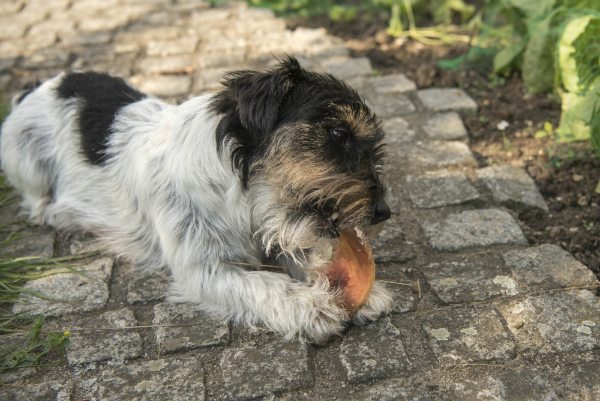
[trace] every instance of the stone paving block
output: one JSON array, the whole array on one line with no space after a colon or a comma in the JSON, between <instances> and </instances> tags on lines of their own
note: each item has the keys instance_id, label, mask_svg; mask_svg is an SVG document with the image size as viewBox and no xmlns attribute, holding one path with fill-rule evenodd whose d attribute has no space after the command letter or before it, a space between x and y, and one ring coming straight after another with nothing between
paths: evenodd
<instances>
[{"instance_id":1,"label":"stone paving block","mask_svg":"<svg viewBox=\"0 0 600 401\"><path fill-rule=\"evenodd\" d=\"M514 341L511 334L505 330L500 319L500 314L494 309L487 307L452 309L425 315L422 319L422 326L428 337L430 346L441 363L467 363L479 361L504 360L514 358L516 354Z\"/></svg>"},{"instance_id":2,"label":"stone paving block","mask_svg":"<svg viewBox=\"0 0 600 401\"><path fill-rule=\"evenodd\" d=\"M545 244L538 247L511 251L503 255L506 265L512 270L519 291L524 292L544 290L557 288L572 287L595 286L597 282L595 277L591 270L576 260L570 253L555 245Z\"/></svg>"},{"instance_id":3,"label":"stone paving block","mask_svg":"<svg viewBox=\"0 0 600 401\"><path fill-rule=\"evenodd\" d=\"M162 353L166 353L183 350L188 350L196 348L217 345L225 345L229 343L230 337L230 329L229 320L205 313L194 308L195 305L174 303L162 303L154 306L154 314L153 325L184 324L195 324L191 326L173 327L158 327L154 329L157 344L160 348Z\"/></svg>"},{"instance_id":4,"label":"stone paving block","mask_svg":"<svg viewBox=\"0 0 600 401\"><path fill-rule=\"evenodd\" d=\"M407 78L405 74L399 73L397 74L393 74L381 76L370 77L369 80L374 91L378 94L405 93L416 90L416 84L411 80Z\"/></svg>"},{"instance_id":5,"label":"stone paving block","mask_svg":"<svg viewBox=\"0 0 600 401\"><path fill-rule=\"evenodd\" d=\"M342 61L329 61L322 63L326 71L339 78L344 79L363 75L368 76L372 74L372 67L369 59L365 57L356 57Z\"/></svg>"},{"instance_id":6,"label":"stone paving block","mask_svg":"<svg viewBox=\"0 0 600 401\"><path fill-rule=\"evenodd\" d=\"M447 113L443 113L437 114L425 121L422 125L423 130L428 134L431 139L438 140L456 140L464 142L468 142L467 131L461 118L457 112L449 112Z\"/></svg>"},{"instance_id":7,"label":"stone paving block","mask_svg":"<svg viewBox=\"0 0 600 401\"><path fill-rule=\"evenodd\" d=\"M404 262L413 259L415 256L408 248L403 239L404 236L400 222L393 218L385 222L384 226L378 238L370 243L372 249L375 262Z\"/></svg>"},{"instance_id":8,"label":"stone paving block","mask_svg":"<svg viewBox=\"0 0 600 401\"><path fill-rule=\"evenodd\" d=\"M345 336L340 348L340 356L341 362L345 369L349 381L355 383L384 378L409 376L413 368L406 355L399 330L393 326L389 318L384 318L367 325L353 327Z\"/></svg>"},{"instance_id":9,"label":"stone paving block","mask_svg":"<svg viewBox=\"0 0 600 401\"><path fill-rule=\"evenodd\" d=\"M484 373L456 382L451 385L451 398L469 401L487 400L510 401L537 401L539 400L550 401L559 399L546 376L542 373L532 369L525 368L517 370L496 371L489 373Z\"/></svg>"},{"instance_id":10,"label":"stone paving block","mask_svg":"<svg viewBox=\"0 0 600 401\"><path fill-rule=\"evenodd\" d=\"M366 98L366 102L373 112L375 112L379 118L389 118L412 113L416 110L414 104L405 95L400 94L396 95L380 95Z\"/></svg>"},{"instance_id":11,"label":"stone paving block","mask_svg":"<svg viewBox=\"0 0 600 401\"><path fill-rule=\"evenodd\" d=\"M136 329L124 330L99 330L81 331L73 330L67 350L67 359L70 366L112 359L120 361L140 357L143 353L141 336ZM73 323L72 329L93 328L126 327L137 326L138 322L131 309L127 308L103 313L96 317L82 318Z\"/></svg>"},{"instance_id":12,"label":"stone paving block","mask_svg":"<svg viewBox=\"0 0 600 401\"><path fill-rule=\"evenodd\" d=\"M112 35L110 32L91 32L93 33L66 34L62 42L63 45L68 48L69 47L82 46L86 47L90 46L106 44L111 41Z\"/></svg>"},{"instance_id":13,"label":"stone paving block","mask_svg":"<svg viewBox=\"0 0 600 401\"><path fill-rule=\"evenodd\" d=\"M196 50L199 41L198 37L188 36L170 40L153 40L148 42L146 52L150 56L160 56L164 57L172 55L192 53Z\"/></svg>"},{"instance_id":14,"label":"stone paving block","mask_svg":"<svg viewBox=\"0 0 600 401\"><path fill-rule=\"evenodd\" d=\"M417 94L424 106L436 111L455 111L467 116L473 116L476 114L478 107L476 102L464 91L458 88L431 88L427 89L418 90Z\"/></svg>"},{"instance_id":15,"label":"stone paving block","mask_svg":"<svg viewBox=\"0 0 600 401\"><path fill-rule=\"evenodd\" d=\"M411 287L403 285L391 284L390 282L386 287L391 294L393 300L392 307L392 311L397 313L401 313L412 312L416 311L418 303L417 301L418 295L413 292ZM404 282L408 283L408 280Z\"/></svg>"},{"instance_id":16,"label":"stone paving block","mask_svg":"<svg viewBox=\"0 0 600 401\"><path fill-rule=\"evenodd\" d=\"M407 185L411 199L414 205L419 208L435 208L444 206L465 204L480 201L480 195L474 187L465 173L443 170L434 172L426 172L425 174L417 176L413 175L407 177Z\"/></svg>"},{"instance_id":17,"label":"stone paving block","mask_svg":"<svg viewBox=\"0 0 600 401\"><path fill-rule=\"evenodd\" d=\"M589 291L580 290L578 291L547 293L536 296L532 296L524 300L516 300L500 307L500 311L506 320L521 350L532 349L540 353L559 352L582 352L600 348L600 300Z\"/></svg>"},{"instance_id":18,"label":"stone paving block","mask_svg":"<svg viewBox=\"0 0 600 401\"><path fill-rule=\"evenodd\" d=\"M407 146L397 149L393 149L400 160L406 160L411 168L416 169L424 169L429 170L442 169L451 167L455 168L464 167L472 167L477 165L472 153L469 148L465 143L456 141L429 141L424 143L419 141L415 145Z\"/></svg>"},{"instance_id":19,"label":"stone paving block","mask_svg":"<svg viewBox=\"0 0 600 401\"><path fill-rule=\"evenodd\" d=\"M167 75L165 76L157 76L144 79L137 85L142 92L161 97L180 96L188 94L191 88L191 77L183 75Z\"/></svg>"},{"instance_id":20,"label":"stone paving block","mask_svg":"<svg viewBox=\"0 0 600 401\"><path fill-rule=\"evenodd\" d=\"M148 74L162 73L167 72L182 71L186 69L193 69L193 64L192 57L187 54L178 54L164 57L156 56L145 57L138 62L138 70L143 73Z\"/></svg>"},{"instance_id":21,"label":"stone paving block","mask_svg":"<svg viewBox=\"0 0 600 401\"><path fill-rule=\"evenodd\" d=\"M477 170L477 175L491 191L493 198L495 202L510 208L514 208L517 203L519 210L525 210L535 208L548 212L548 207L533 180L523 169L512 166L493 166Z\"/></svg>"},{"instance_id":22,"label":"stone paving block","mask_svg":"<svg viewBox=\"0 0 600 401\"><path fill-rule=\"evenodd\" d=\"M68 273L58 274L27 282L23 288L41 292L57 301L50 300L24 295L20 298L26 303L17 303L13 304L12 314L25 313L31 315L45 314L47 316L59 316L67 314L88 312L100 309L106 305L109 294L107 282L112 273L113 265L113 259L104 258L76 268L93 279L93 280L74 273Z\"/></svg>"},{"instance_id":23,"label":"stone paving block","mask_svg":"<svg viewBox=\"0 0 600 401\"><path fill-rule=\"evenodd\" d=\"M445 261L440 263L432 263L419 269L426 277L428 283L436 295L443 301L450 304L480 301L503 295L517 295L517 287L508 270L501 263L495 264L468 261L462 262Z\"/></svg>"},{"instance_id":24,"label":"stone paving block","mask_svg":"<svg viewBox=\"0 0 600 401\"><path fill-rule=\"evenodd\" d=\"M73 382L66 380L61 380L59 381L50 381L35 385L28 385L16 387L10 386L3 389L0 393L0 398L6 401L71 401L71 396L74 386Z\"/></svg>"},{"instance_id":25,"label":"stone paving block","mask_svg":"<svg viewBox=\"0 0 600 401\"><path fill-rule=\"evenodd\" d=\"M98 400L107 401L121 401L125 400L138 401L171 401L175 400L188 401L205 401L204 372L201 366L201 361L196 357L179 356L175 359L163 359L140 362L104 369L98 382L99 394Z\"/></svg>"},{"instance_id":26,"label":"stone paving block","mask_svg":"<svg viewBox=\"0 0 600 401\"><path fill-rule=\"evenodd\" d=\"M162 300L165 298L168 287L171 280L169 273L164 271L135 271L128 284L127 295L127 302L131 304Z\"/></svg>"},{"instance_id":27,"label":"stone paving block","mask_svg":"<svg viewBox=\"0 0 600 401\"><path fill-rule=\"evenodd\" d=\"M407 387L403 379L390 379L358 392L350 397L349 401L432 401L435 399L425 391L421 389Z\"/></svg>"},{"instance_id":28,"label":"stone paving block","mask_svg":"<svg viewBox=\"0 0 600 401\"><path fill-rule=\"evenodd\" d=\"M423 221L421 225L425 236L433 248L442 251L449 251L476 246L487 246L499 244L527 245L527 241L518 225L508 213L495 209L485 209L481 210L468 211L451 215L441 221Z\"/></svg>"},{"instance_id":29,"label":"stone paving block","mask_svg":"<svg viewBox=\"0 0 600 401\"><path fill-rule=\"evenodd\" d=\"M581 400L591 400L600 399L600 362L592 362L590 363L584 363L565 367L562 373L566 379L566 385L573 386L580 391Z\"/></svg>"},{"instance_id":30,"label":"stone paving block","mask_svg":"<svg viewBox=\"0 0 600 401\"><path fill-rule=\"evenodd\" d=\"M69 53L56 51L46 51L44 52L39 52L31 56L24 59L22 64L23 68L28 70L39 69L61 68L65 67L69 59Z\"/></svg>"},{"instance_id":31,"label":"stone paving block","mask_svg":"<svg viewBox=\"0 0 600 401\"><path fill-rule=\"evenodd\" d=\"M29 228L22 230L17 235L22 237L16 239L9 243L9 245L2 249L2 253L16 257L35 257L50 258L53 256L56 233L55 229L45 226L41 227Z\"/></svg>"},{"instance_id":32,"label":"stone paving block","mask_svg":"<svg viewBox=\"0 0 600 401\"><path fill-rule=\"evenodd\" d=\"M198 71L195 75L194 84L194 93L199 93L206 90L211 89L216 91L224 87L220 83L223 79L224 74L229 70L226 68L223 67L219 68L203 68Z\"/></svg>"},{"instance_id":33,"label":"stone paving block","mask_svg":"<svg viewBox=\"0 0 600 401\"><path fill-rule=\"evenodd\" d=\"M244 399L255 398L267 395L273 392L286 391L312 386L314 382L313 374L310 367L307 347L306 343L277 341L260 348L248 348L226 349L222 357L220 365L223 375L225 390L230 397L236 399Z\"/></svg>"},{"instance_id":34,"label":"stone paving block","mask_svg":"<svg viewBox=\"0 0 600 401\"><path fill-rule=\"evenodd\" d=\"M0 336L0 355L18 349L23 349L26 347L27 339L27 333L17 333L15 334L4 334ZM22 380L30 377L36 374L38 368L23 368L21 369L16 369L0 374L0 382L10 383Z\"/></svg>"},{"instance_id":35,"label":"stone paving block","mask_svg":"<svg viewBox=\"0 0 600 401\"><path fill-rule=\"evenodd\" d=\"M209 53L203 52L196 58L200 69L221 67L228 71L239 69L238 66L246 60L246 50L242 48L240 49L235 49L225 52L213 52Z\"/></svg>"},{"instance_id":36,"label":"stone paving block","mask_svg":"<svg viewBox=\"0 0 600 401\"><path fill-rule=\"evenodd\" d=\"M392 148L398 146L403 146L404 143L413 141L415 138L415 131L410 128L410 124L404 119L401 117L391 117L393 118L383 119L383 129L386 134L385 141L391 149Z\"/></svg>"},{"instance_id":37,"label":"stone paving block","mask_svg":"<svg viewBox=\"0 0 600 401\"><path fill-rule=\"evenodd\" d=\"M18 20L7 18L0 18L0 24L3 28L0 31L0 40L12 40L20 38L23 36L29 25L29 24L23 22Z\"/></svg>"}]
</instances>

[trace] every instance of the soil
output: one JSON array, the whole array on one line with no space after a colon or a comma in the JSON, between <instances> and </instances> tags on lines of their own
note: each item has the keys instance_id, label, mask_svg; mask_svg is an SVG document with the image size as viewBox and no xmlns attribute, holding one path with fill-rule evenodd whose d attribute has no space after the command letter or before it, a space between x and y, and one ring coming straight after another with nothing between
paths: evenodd
<instances>
[{"instance_id":1,"label":"soil","mask_svg":"<svg viewBox=\"0 0 600 401\"><path fill-rule=\"evenodd\" d=\"M471 48L465 43L449 45L427 45L411 39L395 39L384 33L387 25L383 15L367 15L349 23L337 23L325 18L288 19L288 26L292 29L298 26L325 27L329 33L343 38L352 55L368 57L374 69L381 74L402 73L414 80L419 88L438 87L463 87L479 105L478 115L464 120L469 133L470 145L481 168L490 165L511 165L524 168L535 181L550 210L549 215L540 211L516 212L529 242L533 244L554 244L562 247L590 269L600 278L600 195L594 191L600 179L600 160L593 151L589 142L570 144L556 143L554 132L560 121L560 103L545 94L534 96L528 93L520 75L516 73L504 78L492 76L492 56L463 61L458 71L440 69L438 62L464 56ZM548 122L552 125L551 134L543 138L536 137L536 132L543 131Z\"/></svg>"}]
</instances>

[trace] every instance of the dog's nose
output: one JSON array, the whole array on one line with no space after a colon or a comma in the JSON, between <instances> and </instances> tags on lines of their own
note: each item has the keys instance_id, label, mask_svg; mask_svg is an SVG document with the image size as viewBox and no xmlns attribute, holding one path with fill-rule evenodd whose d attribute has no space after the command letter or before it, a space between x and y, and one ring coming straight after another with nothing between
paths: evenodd
<instances>
[{"instance_id":1,"label":"dog's nose","mask_svg":"<svg viewBox=\"0 0 600 401\"><path fill-rule=\"evenodd\" d=\"M391 211L387 204L383 201L379 201L374 203L373 208L373 216L371 222L372 226L373 225L377 224L389 219L391 216Z\"/></svg>"}]
</instances>

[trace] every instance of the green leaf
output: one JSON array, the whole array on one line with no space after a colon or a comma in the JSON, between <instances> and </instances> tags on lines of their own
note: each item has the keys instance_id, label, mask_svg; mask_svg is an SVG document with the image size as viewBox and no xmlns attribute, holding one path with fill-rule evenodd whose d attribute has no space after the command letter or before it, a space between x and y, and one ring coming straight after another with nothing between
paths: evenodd
<instances>
[{"instance_id":1,"label":"green leaf","mask_svg":"<svg viewBox=\"0 0 600 401\"><path fill-rule=\"evenodd\" d=\"M25 359L31 362L35 362L37 359L37 355L34 353L27 353Z\"/></svg>"},{"instance_id":2,"label":"green leaf","mask_svg":"<svg viewBox=\"0 0 600 401\"><path fill-rule=\"evenodd\" d=\"M545 137L549 134L545 131L540 130L536 132L535 137L535 138L540 139L546 138Z\"/></svg>"},{"instance_id":3,"label":"green leaf","mask_svg":"<svg viewBox=\"0 0 600 401\"><path fill-rule=\"evenodd\" d=\"M551 91L554 85L555 72L554 67L554 47L555 43L552 39L551 30L551 24L556 11L551 13L537 25L531 35L526 47L523 59L522 70L522 78L529 92L533 94L537 94L543 92Z\"/></svg>"},{"instance_id":4,"label":"green leaf","mask_svg":"<svg viewBox=\"0 0 600 401\"><path fill-rule=\"evenodd\" d=\"M600 32L600 19L593 15L586 15L586 16L572 20L565 28L558 44L558 63L560 70L560 76L564 87L567 91L578 93L584 90L589 83L590 77L598 76L598 58L599 56L597 40Z\"/></svg>"},{"instance_id":5,"label":"green leaf","mask_svg":"<svg viewBox=\"0 0 600 401\"><path fill-rule=\"evenodd\" d=\"M544 124L544 130L549 134L551 134L553 131L553 127L551 123L547 121Z\"/></svg>"},{"instance_id":6,"label":"green leaf","mask_svg":"<svg viewBox=\"0 0 600 401\"><path fill-rule=\"evenodd\" d=\"M495 74L499 74L504 72L508 69L512 67L514 68L518 58L522 55L526 47L527 42L523 40L504 49L496 54L493 61L494 71Z\"/></svg>"}]
</instances>

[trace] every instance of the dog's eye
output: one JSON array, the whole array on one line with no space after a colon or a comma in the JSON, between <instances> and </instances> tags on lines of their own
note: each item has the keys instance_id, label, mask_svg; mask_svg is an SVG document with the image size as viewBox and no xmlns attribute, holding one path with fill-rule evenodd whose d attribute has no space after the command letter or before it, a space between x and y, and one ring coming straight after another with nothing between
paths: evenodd
<instances>
[{"instance_id":1,"label":"dog's eye","mask_svg":"<svg viewBox=\"0 0 600 401\"><path fill-rule=\"evenodd\" d=\"M342 144L346 144L348 136L348 132L343 128L342 128L336 127L338 128L333 128L331 129L331 133L336 140L340 143Z\"/></svg>"}]
</instances>

